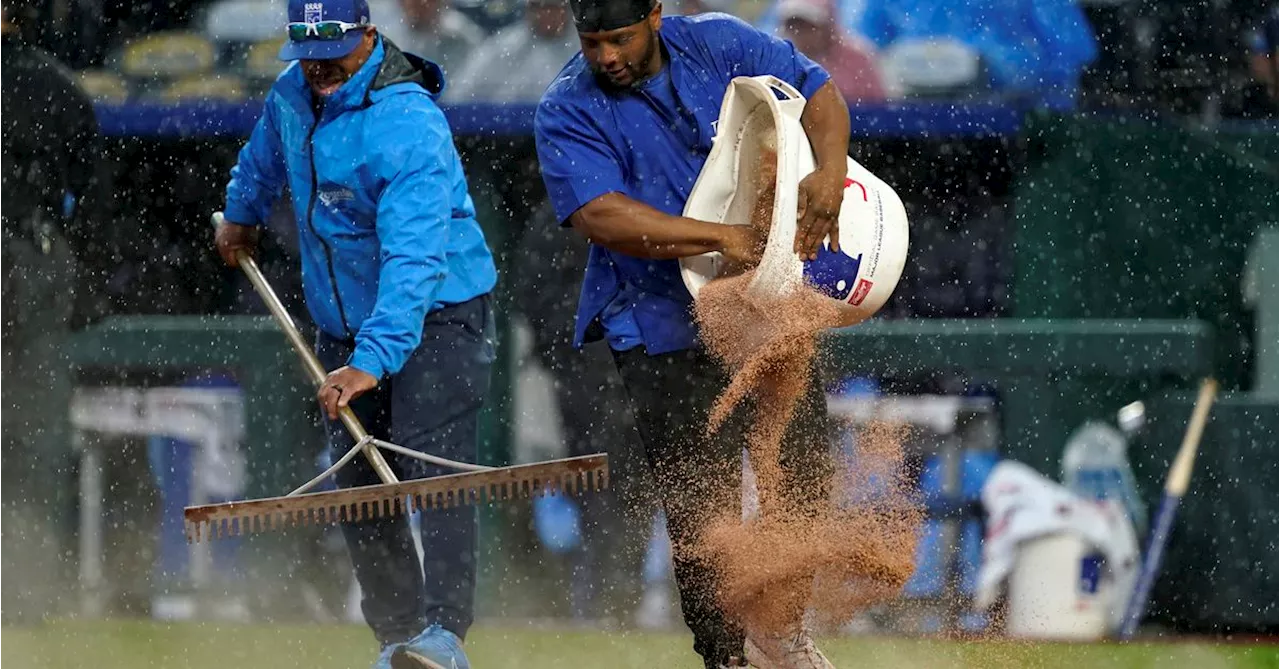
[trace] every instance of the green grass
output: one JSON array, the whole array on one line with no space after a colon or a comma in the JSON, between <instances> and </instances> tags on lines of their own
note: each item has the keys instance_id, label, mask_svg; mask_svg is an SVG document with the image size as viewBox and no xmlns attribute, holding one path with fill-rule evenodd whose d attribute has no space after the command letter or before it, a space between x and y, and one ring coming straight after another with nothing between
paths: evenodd
<instances>
[{"instance_id":1,"label":"green grass","mask_svg":"<svg viewBox=\"0 0 1280 669\"><path fill-rule=\"evenodd\" d=\"M0 663L7 669L41 668L144 669L264 669L369 667L373 655L371 635L361 626L251 626L108 621L104 622L57 622L38 627L6 627L0 635ZM1190 642L1154 644L1037 644L1006 642L968 642L886 638L844 637L821 640L820 645L838 668L906 667L972 669L1010 668L1167 669L1178 666L1199 669L1277 667L1276 646ZM689 635L537 629L489 624L475 627L466 647L476 669L500 668L539 669L650 668L699 669Z\"/></svg>"}]
</instances>

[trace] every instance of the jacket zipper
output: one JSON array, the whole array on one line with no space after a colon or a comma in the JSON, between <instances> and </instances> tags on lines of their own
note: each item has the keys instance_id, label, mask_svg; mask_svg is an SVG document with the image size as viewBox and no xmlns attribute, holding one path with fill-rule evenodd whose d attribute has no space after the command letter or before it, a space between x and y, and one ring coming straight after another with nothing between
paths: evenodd
<instances>
[{"instance_id":1,"label":"jacket zipper","mask_svg":"<svg viewBox=\"0 0 1280 669\"><path fill-rule=\"evenodd\" d=\"M310 193L306 219L311 232L319 242L324 250L327 268L335 300L343 327L344 336L351 337L351 331L345 315L345 310L338 289L332 251L327 243L316 231L313 220L313 215L316 202L318 198L318 178L315 163L313 138L321 119L317 118L309 132L308 137L308 148L312 186Z\"/></svg>"}]
</instances>

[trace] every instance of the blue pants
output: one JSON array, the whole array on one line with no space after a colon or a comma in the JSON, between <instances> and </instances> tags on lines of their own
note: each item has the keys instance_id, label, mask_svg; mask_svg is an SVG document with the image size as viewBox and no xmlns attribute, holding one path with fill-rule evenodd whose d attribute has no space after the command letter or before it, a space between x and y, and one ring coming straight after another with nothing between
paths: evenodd
<instances>
[{"instance_id":1,"label":"blue pants","mask_svg":"<svg viewBox=\"0 0 1280 669\"><path fill-rule=\"evenodd\" d=\"M352 408L370 434L412 449L458 461L475 462L478 455L478 417L489 390L490 372L495 356L493 319L488 295L430 313L426 319L421 343L398 374L382 380L377 388L351 402ZM463 638L472 622L477 550L477 518L474 506L429 511L420 514L424 559L419 561L407 518L400 516L343 524L342 529L361 591L363 615L381 645L405 641L419 634L426 626L437 623ZM401 481L457 472L384 451L388 463ZM317 355L327 372L346 364L355 344L322 334L317 337ZM381 483L364 457L360 455L336 474L336 484L343 488ZM335 460L355 444L340 421L326 420L329 446Z\"/></svg>"}]
</instances>

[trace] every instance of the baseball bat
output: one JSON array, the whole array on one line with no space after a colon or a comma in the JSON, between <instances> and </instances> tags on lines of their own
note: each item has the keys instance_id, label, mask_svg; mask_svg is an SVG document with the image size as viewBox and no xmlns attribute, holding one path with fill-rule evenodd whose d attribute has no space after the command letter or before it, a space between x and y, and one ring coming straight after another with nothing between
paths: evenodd
<instances>
[{"instance_id":1,"label":"baseball bat","mask_svg":"<svg viewBox=\"0 0 1280 669\"><path fill-rule=\"evenodd\" d=\"M1145 611L1151 588L1160 569L1163 554L1179 504L1188 487L1195 458L1211 406L1216 396L1218 382L1210 377L1202 382L1194 409L1180 448L1167 475L1163 496L1151 532L1146 555L1123 617L1119 632L1119 638L1126 641L1132 638Z\"/></svg>"}]
</instances>

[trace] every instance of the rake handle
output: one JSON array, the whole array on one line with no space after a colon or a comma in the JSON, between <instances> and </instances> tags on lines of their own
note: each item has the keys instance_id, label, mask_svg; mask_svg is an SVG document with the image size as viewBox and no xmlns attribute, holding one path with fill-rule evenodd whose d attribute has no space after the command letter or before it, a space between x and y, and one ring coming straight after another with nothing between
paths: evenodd
<instances>
[{"instance_id":1,"label":"rake handle","mask_svg":"<svg viewBox=\"0 0 1280 669\"><path fill-rule=\"evenodd\" d=\"M236 253L238 264L247 276L301 359L313 383L318 387L326 380L327 374L311 349L305 342L284 306L269 285L252 258L242 250ZM382 483L397 483L398 479L374 444L367 439L368 434L349 406L340 409L340 418L354 440L358 443L364 441L362 451ZM221 219L221 215L217 213L216 218Z\"/></svg>"}]
</instances>

